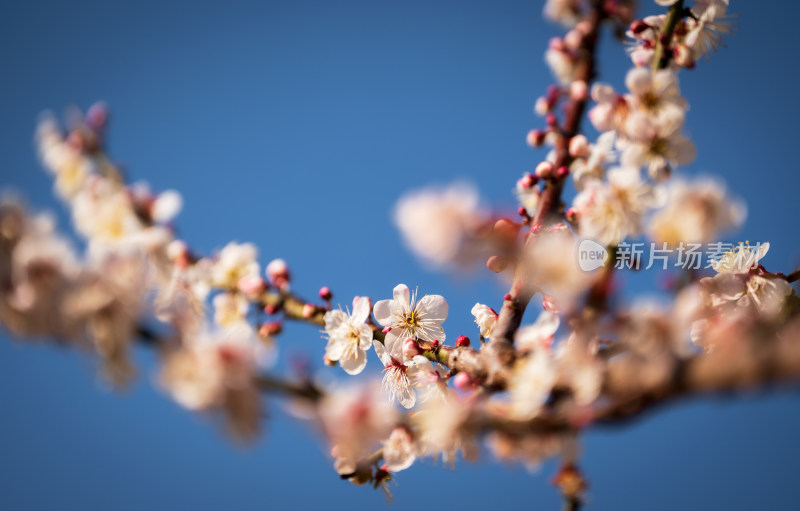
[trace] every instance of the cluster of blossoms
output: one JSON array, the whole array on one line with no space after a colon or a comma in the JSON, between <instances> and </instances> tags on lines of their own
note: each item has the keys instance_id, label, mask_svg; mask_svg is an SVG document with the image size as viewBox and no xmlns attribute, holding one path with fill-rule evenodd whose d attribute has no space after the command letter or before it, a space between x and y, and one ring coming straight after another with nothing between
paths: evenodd
<instances>
[{"instance_id":1,"label":"cluster of blossoms","mask_svg":"<svg viewBox=\"0 0 800 511\"><path fill-rule=\"evenodd\" d=\"M399 200L394 218L409 247L427 262L440 267L463 267L480 258L490 270L510 276L511 287L498 310L479 302L472 309L479 340L474 346L467 335L446 336L443 326L450 309L443 295L423 295L400 283L388 299L353 298L351 310L332 309L330 288L319 289L320 305L305 301L290 291L291 275L287 262L276 258L262 269L254 244L230 242L212 256L199 256L174 235L171 222L182 206L178 192L152 193L145 184L128 184L102 148L108 113L102 104L75 118L67 134L48 116L41 123L37 134L41 157L88 247L80 257L47 215L30 215L15 198L0 199L0 321L18 337L50 338L91 348L114 384L123 385L134 373L126 353L137 338L159 348L159 383L178 404L222 418L234 438L251 439L260 431L263 409L262 392L285 392L296 415L314 420L330 445L335 468L343 479L384 488L394 473L409 468L420 457L440 457L447 463L478 457L481 436L495 455L534 467L547 457L561 457L562 465L554 481L569 501L578 503L587 486L578 468L578 433L592 424L636 413L636 405L688 391L721 387L713 371L724 366L722 382L730 382L730 360L740 360L758 348L776 354L798 347L798 300L791 285L800 275L768 272L761 262L770 246L740 245L714 263L715 276L690 273L676 288L671 307L648 303L625 309L612 299L614 268L609 265L594 273L580 270L576 255L579 235L611 247L641 233L666 246L686 242L708 242L744 221L745 208L714 179L688 181L670 176L694 158L694 145L682 132L688 107L678 88L677 72L717 45L728 1L701 0L687 10L681 1L657 1L670 6L668 14L633 21L631 6L623 1L547 0L544 14L568 27L567 35L552 40L545 57L558 81L535 103L547 126L527 134L530 145L552 147L543 161L516 182L519 220L494 216L482 207L476 190L465 185L415 192ZM354 376L364 372L371 357L383 364L383 384L321 386L302 370L289 379L268 375L284 320L304 321L324 330L324 362ZM592 85L597 32L604 22L628 26L637 43L623 95L606 85ZM800 355L792 357L758 357L771 367L798 361L783 371L800 378ZM595 102L587 117L600 134L592 144L580 131L580 122L591 98ZM533 323L522 324L526 307L538 294L542 309ZM560 197L570 174L577 193L569 208ZM769 373L743 364L748 380Z\"/></svg>"}]
</instances>

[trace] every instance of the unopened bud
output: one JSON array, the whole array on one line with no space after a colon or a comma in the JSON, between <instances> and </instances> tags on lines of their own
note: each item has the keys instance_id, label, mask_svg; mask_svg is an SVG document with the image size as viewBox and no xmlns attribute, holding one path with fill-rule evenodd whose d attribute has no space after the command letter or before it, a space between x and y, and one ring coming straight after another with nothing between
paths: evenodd
<instances>
[{"instance_id":1,"label":"unopened bud","mask_svg":"<svg viewBox=\"0 0 800 511\"><path fill-rule=\"evenodd\" d=\"M457 338L456 342L456 346L459 347L469 347L471 343L470 339L467 336L461 335Z\"/></svg>"},{"instance_id":2,"label":"unopened bud","mask_svg":"<svg viewBox=\"0 0 800 511\"><path fill-rule=\"evenodd\" d=\"M517 189L529 189L535 186L538 182L539 178L533 174L530 173L526 174L517 181Z\"/></svg>"},{"instance_id":3,"label":"unopened bud","mask_svg":"<svg viewBox=\"0 0 800 511\"><path fill-rule=\"evenodd\" d=\"M387 334L393 329L389 326L387 326L382 329L382 333Z\"/></svg>"},{"instance_id":4,"label":"unopened bud","mask_svg":"<svg viewBox=\"0 0 800 511\"><path fill-rule=\"evenodd\" d=\"M647 23L642 20L635 20L629 27L630 31L638 35L646 30L651 27Z\"/></svg>"},{"instance_id":5,"label":"unopened bud","mask_svg":"<svg viewBox=\"0 0 800 511\"><path fill-rule=\"evenodd\" d=\"M453 383L456 388L462 391L468 391L472 390L474 386L471 378L468 373L462 371L456 374L453 379Z\"/></svg>"},{"instance_id":6,"label":"unopened bud","mask_svg":"<svg viewBox=\"0 0 800 511\"><path fill-rule=\"evenodd\" d=\"M504 256L500 255L493 255L488 259L486 264L487 268L496 273L500 273L508 267L508 260Z\"/></svg>"},{"instance_id":7,"label":"unopened bud","mask_svg":"<svg viewBox=\"0 0 800 511\"><path fill-rule=\"evenodd\" d=\"M537 147L541 146L544 142L546 134L543 130L534 129L529 131L527 135L527 144L533 147Z\"/></svg>"},{"instance_id":8,"label":"unopened bud","mask_svg":"<svg viewBox=\"0 0 800 511\"><path fill-rule=\"evenodd\" d=\"M559 167L555 174L555 178L561 179L565 177L569 174L569 168L565 166L561 166L563 167Z\"/></svg>"},{"instance_id":9,"label":"unopened bud","mask_svg":"<svg viewBox=\"0 0 800 511\"><path fill-rule=\"evenodd\" d=\"M277 303L270 303L264 306L264 312L269 315L272 315L276 314L282 310L282 308L281 304Z\"/></svg>"},{"instance_id":10,"label":"unopened bud","mask_svg":"<svg viewBox=\"0 0 800 511\"><path fill-rule=\"evenodd\" d=\"M569 87L570 98L576 101L582 101L588 99L588 85L586 81L582 80L576 80L571 83Z\"/></svg>"},{"instance_id":11,"label":"unopened bud","mask_svg":"<svg viewBox=\"0 0 800 511\"><path fill-rule=\"evenodd\" d=\"M266 282L259 275L247 275L238 280L237 286L238 290L248 297L256 297L265 291L268 287Z\"/></svg>"},{"instance_id":12,"label":"unopened bud","mask_svg":"<svg viewBox=\"0 0 800 511\"><path fill-rule=\"evenodd\" d=\"M331 291L327 286L323 286L319 291L319 296L322 300L326 301L330 301L332 299L333 295Z\"/></svg>"},{"instance_id":13,"label":"unopened bud","mask_svg":"<svg viewBox=\"0 0 800 511\"><path fill-rule=\"evenodd\" d=\"M288 264L282 259L275 259L266 266L265 272L270 281L277 287L282 289L290 282L290 274Z\"/></svg>"},{"instance_id":14,"label":"unopened bud","mask_svg":"<svg viewBox=\"0 0 800 511\"><path fill-rule=\"evenodd\" d=\"M553 170L553 163L548 161L543 161L537 165L535 170L535 174L538 178L543 179L550 178Z\"/></svg>"},{"instance_id":15,"label":"unopened bud","mask_svg":"<svg viewBox=\"0 0 800 511\"><path fill-rule=\"evenodd\" d=\"M261 325L258 332L260 336L265 337L269 337L280 334L282 331L282 322L266 322Z\"/></svg>"},{"instance_id":16,"label":"unopened bud","mask_svg":"<svg viewBox=\"0 0 800 511\"><path fill-rule=\"evenodd\" d=\"M418 344L414 339L409 338L404 341L403 346L403 354L406 359L411 359L416 356L421 354Z\"/></svg>"},{"instance_id":17,"label":"unopened bud","mask_svg":"<svg viewBox=\"0 0 800 511\"><path fill-rule=\"evenodd\" d=\"M549 101L544 97L538 97L535 103L534 111L537 115L541 116L545 116L549 113L551 109L551 105Z\"/></svg>"},{"instance_id":18,"label":"unopened bud","mask_svg":"<svg viewBox=\"0 0 800 511\"><path fill-rule=\"evenodd\" d=\"M588 140L583 134L578 134L570 139L569 146L569 154L573 157L577 158L579 157L584 158L589 156L591 151L590 145Z\"/></svg>"},{"instance_id":19,"label":"unopened bud","mask_svg":"<svg viewBox=\"0 0 800 511\"><path fill-rule=\"evenodd\" d=\"M317 311L317 307L315 305L311 304L304 304L302 311L302 316L307 319L311 318L316 312Z\"/></svg>"},{"instance_id":20,"label":"unopened bud","mask_svg":"<svg viewBox=\"0 0 800 511\"><path fill-rule=\"evenodd\" d=\"M513 243L517 237L521 226L507 218L501 218L496 221L493 227L493 234L507 243Z\"/></svg>"}]
</instances>

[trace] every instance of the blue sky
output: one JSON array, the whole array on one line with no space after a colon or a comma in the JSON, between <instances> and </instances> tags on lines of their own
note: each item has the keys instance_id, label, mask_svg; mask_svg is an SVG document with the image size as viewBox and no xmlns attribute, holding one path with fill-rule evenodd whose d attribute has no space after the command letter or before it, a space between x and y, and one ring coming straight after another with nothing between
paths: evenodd
<instances>
[{"instance_id":1,"label":"blue sky","mask_svg":"<svg viewBox=\"0 0 800 511\"><path fill-rule=\"evenodd\" d=\"M397 282L447 296L451 312L445 326L450 337L474 333L470 308L476 301L497 305L505 291L492 275L464 278L434 272L420 265L405 249L391 223L391 208L399 194L421 186L467 179L478 184L488 204L513 212L513 183L545 156L524 145L525 132L541 125L531 109L552 79L543 62L543 48L558 29L541 21L541 2L402 1L182 2L34 1L4 3L0 10L0 184L23 192L33 206L60 212L61 226L67 221L36 158L32 143L35 120L41 111L105 100L112 106L111 151L133 179L148 180L155 189L178 188L186 203L178 222L180 234L201 252L209 252L230 240L251 241L260 246L262 263L281 256L292 265L295 291L310 297L327 284L344 305L356 294L386 299ZM209 421L184 412L153 388L153 356L137 351L142 373L136 385L122 396L108 392L96 380L91 361L77 352L13 341L0 333L0 501L6 509L218 509L311 508L346 509L384 506L380 493L339 481L314 431L285 417L278 402L270 402L272 418L266 436L248 450L230 445ZM593 431L586 436L584 466L590 479L592 509L769 508L796 501L800 451L796 436L800 395L784 389L733 400L699 400L662 410L622 429ZM737 239L772 242L765 264L769 270L789 272L800 263L795 216L797 114L793 42L797 5L787 1L765 14L756 2L732 1L739 29L712 59L681 75L681 88L691 105L686 130L698 146L698 158L685 175L717 174L749 205L749 216ZM548 484L552 464L533 476L520 467L499 464L487 453L478 464L459 463L455 472L428 461L398 475L395 509L414 509L424 505L470 509L499 502L516 507L556 509L559 497ZM280 341L283 354L306 353L316 362L323 353L318 331L302 325L289 325ZM619 44L606 37L601 48L601 79L620 87L629 64Z\"/></svg>"}]
</instances>

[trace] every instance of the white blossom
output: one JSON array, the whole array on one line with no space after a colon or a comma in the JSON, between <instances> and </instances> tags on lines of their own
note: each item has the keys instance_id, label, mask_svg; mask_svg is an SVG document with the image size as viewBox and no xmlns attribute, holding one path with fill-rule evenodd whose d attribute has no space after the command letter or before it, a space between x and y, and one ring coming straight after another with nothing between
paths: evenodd
<instances>
[{"instance_id":1,"label":"white blossom","mask_svg":"<svg viewBox=\"0 0 800 511\"><path fill-rule=\"evenodd\" d=\"M480 335L483 337L490 337L492 329L497 321L498 314L489 306L477 303L472 308L471 312L475 318L475 322L478 326L480 330Z\"/></svg>"},{"instance_id":2,"label":"white blossom","mask_svg":"<svg viewBox=\"0 0 800 511\"><path fill-rule=\"evenodd\" d=\"M326 356L333 361L338 361L340 366L349 374L353 375L361 373L365 367L367 362L366 351L371 347L373 335L372 330L366 322L370 312L370 302L368 297L355 297L352 314L339 310L326 311L324 318L325 322L325 332L329 339L326 348Z\"/></svg>"},{"instance_id":3,"label":"white blossom","mask_svg":"<svg viewBox=\"0 0 800 511\"><path fill-rule=\"evenodd\" d=\"M416 299L417 293L411 294L408 287L403 284L398 284L393 291L393 299L379 301L374 305L373 313L377 322L381 325L391 329L386 335L386 345L393 344L399 339L401 347L403 341L408 338L418 339L431 342L435 340L445 341L445 333L441 325L448 316L448 305L445 299L439 295L426 295L418 301Z\"/></svg>"}]
</instances>

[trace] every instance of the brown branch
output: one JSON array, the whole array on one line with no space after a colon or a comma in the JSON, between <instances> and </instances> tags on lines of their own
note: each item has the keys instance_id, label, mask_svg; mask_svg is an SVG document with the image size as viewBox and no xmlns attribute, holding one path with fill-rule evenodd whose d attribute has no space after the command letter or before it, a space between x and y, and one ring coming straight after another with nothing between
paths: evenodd
<instances>
[{"instance_id":1,"label":"brown branch","mask_svg":"<svg viewBox=\"0 0 800 511\"><path fill-rule=\"evenodd\" d=\"M488 385L502 387L506 378L503 374L514 358L513 338L520 325L527 305L535 292L523 278L518 265L511 288L506 296L491 338L485 349L489 360L486 368L488 372L487 381ZM575 80L585 82L589 86L595 77L595 58L599 27L605 16L602 0L594 0L587 19L589 27L580 44ZM554 168L568 167L572 161L568 148L570 139L578 134L588 98L569 99L565 107L565 119L559 130L560 134L555 143L555 159ZM547 180L532 222L534 226L552 223L561 208L561 195L568 175L556 173L552 179ZM535 235L527 235L524 250L537 239Z\"/></svg>"}]
</instances>

